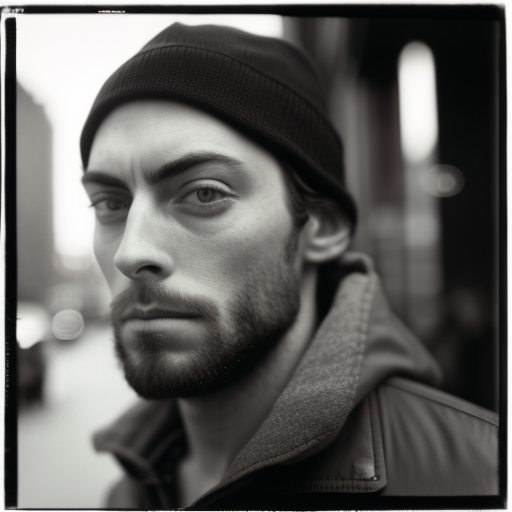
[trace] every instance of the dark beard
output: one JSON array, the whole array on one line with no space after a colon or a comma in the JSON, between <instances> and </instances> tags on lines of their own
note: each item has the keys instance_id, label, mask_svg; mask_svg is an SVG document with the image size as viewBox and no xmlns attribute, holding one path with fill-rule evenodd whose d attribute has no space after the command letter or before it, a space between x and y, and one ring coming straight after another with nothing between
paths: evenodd
<instances>
[{"instance_id":1,"label":"dark beard","mask_svg":"<svg viewBox=\"0 0 512 512\"><path fill-rule=\"evenodd\" d=\"M250 273L245 286L229 305L227 318L221 318L217 306L211 301L197 297L188 297L170 291L160 284L142 281L133 283L132 287L120 294L112 303L112 322L114 329L116 353L122 364L126 380L140 396L150 399L166 399L176 397L188 397L205 395L230 384L250 372L270 353L277 343L294 323L300 306L300 283L291 263L292 244L296 249L296 240L290 239L287 245L284 256L270 268L267 260L264 270L259 269ZM183 310L197 314L207 327L205 337L186 364L176 364L165 334L150 332L137 334L137 357L132 357L121 335L122 317L127 308L137 305L157 304L162 307L179 304Z\"/></svg>"}]
</instances>

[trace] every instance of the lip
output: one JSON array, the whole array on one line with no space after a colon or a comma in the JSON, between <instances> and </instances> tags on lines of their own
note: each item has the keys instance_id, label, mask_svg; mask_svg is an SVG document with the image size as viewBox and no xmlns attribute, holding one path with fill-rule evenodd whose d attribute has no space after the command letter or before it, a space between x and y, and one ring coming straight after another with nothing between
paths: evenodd
<instances>
[{"instance_id":1,"label":"lip","mask_svg":"<svg viewBox=\"0 0 512 512\"><path fill-rule=\"evenodd\" d=\"M193 313L156 308L152 308L146 310L135 308L121 319L125 322L131 320L144 320L148 321L152 320L169 319L190 319L199 318L199 315Z\"/></svg>"}]
</instances>

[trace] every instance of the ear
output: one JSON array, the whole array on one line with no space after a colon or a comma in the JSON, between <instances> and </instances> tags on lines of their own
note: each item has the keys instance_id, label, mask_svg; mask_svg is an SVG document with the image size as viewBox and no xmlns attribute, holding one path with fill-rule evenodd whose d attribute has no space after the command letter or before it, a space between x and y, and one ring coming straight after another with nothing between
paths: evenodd
<instances>
[{"instance_id":1,"label":"ear","mask_svg":"<svg viewBox=\"0 0 512 512\"><path fill-rule=\"evenodd\" d=\"M327 204L311 208L309 214L309 218L304 228L305 235L304 254L304 260L311 263L320 264L336 259L342 255L347 249L351 240L351 223L336 205Z\"/></svg>"}]
</instances>

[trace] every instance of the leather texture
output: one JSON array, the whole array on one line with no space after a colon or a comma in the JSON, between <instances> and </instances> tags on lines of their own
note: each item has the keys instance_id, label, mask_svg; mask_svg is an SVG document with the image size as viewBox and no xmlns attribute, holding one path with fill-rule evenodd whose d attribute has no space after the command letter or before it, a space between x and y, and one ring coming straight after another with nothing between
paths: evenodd
<instances>
[{"instance_id":1,"label":"leather texture","mask_svg":"<svg viewBox=\"0 0 512 512\"><path fill-rule=\"evenodd\" d=\"M379 388L377 392L388 471L388 484L383 494L388 495L455 496L498 495L498 421L496 415L486 410L431 388L426 387L414 382L401 379L391 379Z\"/></svg>"}]
</instances>

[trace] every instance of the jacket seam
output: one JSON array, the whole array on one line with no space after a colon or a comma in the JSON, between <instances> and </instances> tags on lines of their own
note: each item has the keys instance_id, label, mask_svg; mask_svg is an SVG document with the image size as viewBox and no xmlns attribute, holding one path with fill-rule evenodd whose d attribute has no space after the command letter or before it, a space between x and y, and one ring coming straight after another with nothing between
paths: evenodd
<instances>
[{"instance_id":1,"label":"jacket seam","mask_svg":"<svg viewBox=\"0 0 512 512\"><path fill-rule=\"evenodd\" d=\"M323 491L334 492L360 491L367 492L376 492L380 491L380 488L375 488L374 484L378 482L376 481L359 479L324 479L308 480L302 492L325 492ZM324 484L329 481L341 483L342 487L334 488L329 485ZM356 482L365 482L366 485L358 483ZM300 490L290 491L293 492L301 492ZM348 483L348 486L343 484Z\"/></svg>"},{"instance_id":2,"label":"jacket seam","mask_svg":"<svg viewBox=\"0 0 512 512\"><path fill-rule=\"evenodd\" d=\"M378 492L379 489L374 490L369 488L365 486L355 485L349 486L350 491L351 490L369 492ZM325 491L338 492L328 486L325 486L317 485L313 491L320 492Z\"/></svg>"},{"instance_id":3,"label":"jacket seam","mask_svg":"<svg viewBox=\"0 0 512 512\"><path fill-rule=\"evenodd\" d=\"M358 364L354 367L354 371L359 370L356 376L355 389L354 395L352 399L352 408L354 405L353 401L358 390L361 374L361 367L365 351L365 346L368 335L369 322L376 286L377 281L374 273L370 273L366 275L367 279L366 287L361 300L357 333L360 339L358 344L359 352L357 359Z\"/></svg>"},{"instance_id":4,"label":"jacket seam","mask_svg":"<svg viewBox=\"0 0 512 512\"><path fill-rule=\"evenodd\" d=\"M380 390L378 386L374 391L373 396L375 400L375 407L379 420L379 426L381 438L382 458L383 467L384 471L386 477L385 486L387 486L387 479L386 456L386 445L384 437L384 431L381 420L382 416L382 409L381 405L382 401L380 395Z\"/></svg>"},{"instance_id":5,"label":"jacket seam","mask_svg":"<svg viewBox=\"0 0 512 512\"><path fill-rule=\"evenodd\" d=\"M378 480L354 478L355 479L339 478L321 478L309 479L302 482L298 482L292 487L285 491L286 493L316 491L344 492L348 489L359 490L371 492L377 492L382 489ZM330 482L337 487L332 487L329 482ZM341 483L341 489L339 486Z\"/></svg>"},{"instance_id":6,"label":"jacket seam","mask_svg":"<svg viewBox=\"0 0 512 512\"><path fill-rule=\"evenodd\" d=\"M420 393L409 389L405 389L397 385L390 383L384 383L383 386L392 387L401 391L412 394L421 398L427 401L433 402L442 405L451 409L458 412L465 414L474 418L485 422L495 427L499 428L499 424L487 419L467 411L461 409L437 399L431 397L427 397Z\"/></svg>"},{"instance_id":7,"label":"jacket seam","mask_svg":"<svg viewBox=\"0 0 512 512\"><path fill-rule=\"evenodd\" d=\"M377 435L377 431L380 427L380 424L374 428L374 422L375 422L373 409L372 404L374 398L372 394L368 401L368 407L370 419L371 438L372 446L372 450L374 459L375 477L377 480L381 480L381 470L379 457L377 455L375 440L375 436Z\"/></svg>"},{"instance_id":8,"label":"jacket seam","mask_svg":"<svg viewBox=\"0 0 512 512\"><path fill-rule=\"evenodd\" d=\"M320 479L310 480L307 482L316 483L327 482L331 481L336 482L366 482L370 484L375 481L363 479L341 479L343 478L336 479L326 478L324 479ZM315 486L319 489L329 489L329 486L325 485L324 486L318 485ZM360 489L364 488L361 485L355 484L351 487Z\"/></svg>"},{"instance_id":9,"label":"jacket seam","mask_svg":"<svg viewBox=\"0 0 512 512\"><path fill-rule=\"evenodd\" d=\"M331 477L326 477L322 478L317 478L309 479L308 482L312 482L331 481L360 481L369 482L376 481L371 478L351 478Z\"/></svg>"}]
</instances>

